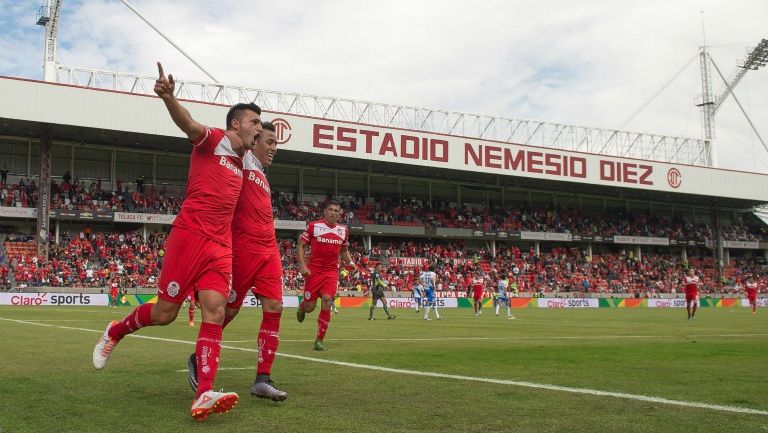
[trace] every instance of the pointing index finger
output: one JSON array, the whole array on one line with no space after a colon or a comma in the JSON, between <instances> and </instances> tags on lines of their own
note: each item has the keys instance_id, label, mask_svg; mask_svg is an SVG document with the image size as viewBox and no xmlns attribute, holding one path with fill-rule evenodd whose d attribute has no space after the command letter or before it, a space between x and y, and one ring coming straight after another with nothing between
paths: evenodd
<instances>
[{"instance_id":1,"label":"pointing index finger","mask_svg":"<svg viewBox=\"0 0 768 433\"><path fill-rule=\"evenodd\" d=\"M164 71L161 63L159 62L157 62L158 69L160 78L164 78Z\"/></svg>"}]
</instances>

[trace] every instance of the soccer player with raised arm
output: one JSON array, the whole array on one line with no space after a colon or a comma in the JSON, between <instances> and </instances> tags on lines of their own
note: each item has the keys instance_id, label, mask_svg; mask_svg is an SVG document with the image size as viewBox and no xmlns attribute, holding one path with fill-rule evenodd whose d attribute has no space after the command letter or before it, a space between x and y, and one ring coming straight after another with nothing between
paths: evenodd
<instances>
[{"instance_id":1,"label":"soccer player with raised arm","mask_svg":"<svg viewBox=\"0 0 768 433\"><path fill-rule=\"evenodd\" d=\"M326 205L323 219L311 222L299 238L297 250L297 258L299 270L305 281L304 298L297 311L297 320L303 323L306 313L311 313L316 308L317 298L321 298L321 310L317 320L318 328L314 345L315 350L322 351L327 349L323 342L331 317L330 313L332 301L338 288L339 257L359 272L359 268L354 263L348 249L349 241L349 232L347 227L338 223L341 213L341 207L339 201L331 200ZM305 250L308 246L312 252L308 261Z\"/></svg>"},{"instance_id":2,"label":"soccer player with raised arm","mask_svg":"<svg viewBox=\"0 0 768 433\"><path fill-rule=\"evenodd\" d=\"M369 316L368 320L374 320L373 316L376 305L380 300L388 320L397 318L389 312L388 307L386 303L385 290L389 286L389 282L383 278L382 271L382 264L377 263L371 276L371 286L370 290L372 299L372 303L369 312Z\"/></svg>"},{"instance_id":3,"label":"soccer player with raised arm","mask_svg":"<svg viewBox=\"0 0 768 433\"><path fill-rule=\"evenodd\" d=\"M257 338L258 350L256 377L251 389L251 396L279 401L285 400L289 394L276 388L271 379L271 369L278 349L280 321L283 308L282 297L282 263L275 234L270 187L264 170L271 165L277 150L277 142L274 124L268 122L262 122L262 133L251 150L247 151L243 159L244 169L243 187L235 211L232 227L233 249L233 277L225 312L224 327L228 325L239 312L249 290L258 298L262 308L262 320ZM188 363L190 387L196 388L198 374L194 356L190 355Z\"/></svg>"},{"instance_id":4,"label":"soccer player with raised arm","mask_svg":"<svg viewBox=\"0 0 768 433\"><path fill-rule=\"evenodd\" d=\"M699 277L695 275L695 271L692 268L688 270L688 274L683 277L683 282L686 301L686 307L688 315L688 320L692 320L695 319L695 315L698 307L699 299L698 286L699 288L700 281Z\"/></svg>"},{"instance_id":5,"label":"soccer player with raised arm","mask_svg":"<svg viewBox=\"0 0 768 433\"><path fill-rule=\"evenodd\" d=\"M237 104L230 109L226 118L227 130L206 127L193 119L188 110L181 106L174 95L175 83L172 75L165 76L162 65L158 63L159 76L153 90L162 99L173 121L184 133L192 144L186 199L169 235L159 283L157 302L140 305L123 320L110 322L93 350L93 364L96 369L103 369L115 347L126 335L148 326L168 325L175 320L184 301L191 292L197 292L202 314L202 321L198 334L195 353L197 366L201 366L197 390L190 412L192 417L199 421L205 420L210 414L228 412L238 403L237 393L213 391L213 384L218 368L226 303L232 282L232 243L231 224L243 181L243 156L261 133L260 108L254 104Z\"/></svg>"},{"instance_id":6,"label":"soccer player with raised arm","mask_svg":"<svg viewBox=\"0 0 768 433\"><path fill-rule=\"evenodd\" d=\"M420 282L425 289L426 299L424 310L424 320L430 320L429 315L430 309L433 309L437 320L441 319L437 307L437 303L435 297L435 291L438 281L437 275L434 271L434 266L430 266L427 271L422 272L419 278Z\"/></svg>"}]
</instances>

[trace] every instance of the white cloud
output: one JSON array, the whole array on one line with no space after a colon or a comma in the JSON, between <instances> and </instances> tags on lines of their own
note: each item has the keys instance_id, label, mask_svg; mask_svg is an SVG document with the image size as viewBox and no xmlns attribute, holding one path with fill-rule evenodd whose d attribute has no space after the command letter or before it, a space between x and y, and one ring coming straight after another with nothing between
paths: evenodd
<instances>
[{"instance_id":1,"label":"white cloud","mask_svg":"<svg viewBox=\"0 0 768 433\"><path fill-rule=\"evenodd\" d=\"M703 9L710 52L727 75L749 48L767 35L768 5L764 0L613 1L483 1L472 3L444 0L365 2L351 0L270 2L256 1L165 1L133 0L133 4L223 82L272 89L611 128L618 127L695 53L702 40L701 10ZM207 81L207 77L117 0L65 1L59 34L60 61L69 65L154 74L154 61L162 60L167 70L180 78ZM700 137L700 114L692 102L700 90L698 59L624 129L680 136ZM31 25L39 1L0 1L4 17L13 19L18 28L0 36L0 48L5 54L0 57L0 74L39 77L41 29ZM718 115L716 133L719 164L723 167L768 172L768 153L760 145L733 101L727 101ZM768 141L768 69L749 72L735 91L762 134ZM713 75L714 91L721 80Z\"/></svg>"}]
</instances>

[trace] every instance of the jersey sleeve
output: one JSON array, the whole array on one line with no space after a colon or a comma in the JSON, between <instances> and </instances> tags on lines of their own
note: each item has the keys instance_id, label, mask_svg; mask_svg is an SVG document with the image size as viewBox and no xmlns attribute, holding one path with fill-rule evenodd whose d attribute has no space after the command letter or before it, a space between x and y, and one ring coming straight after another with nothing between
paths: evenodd
<instances>
[{"instance_id":1,"label":"jersey sleeve","mask_svg":"<svg viewBox=\"0 0 768 433\"><path fill-rule=\"evenodd\" d=\"M307 244L309 244L312 238L312 234L314 231L314 222L310 222L307 227L305 231L301 234L300 238Z\"/></svg>"},{"instance_id":2,"label":"jersey sleeve","mask_svg":"<svg viewBox=\"0 0 768 433\"><path fill-rule=\"evenodd\" d=\"M344 226L346 227L345 228L344 232L345 234L342 246L342 248L345 248L349 246L349 227Z\"/></svg>"},{"instance_id":3,"label":"jersey sleeve","mask_svg":"<svg viewBox=\"0 0 768 433\"><path fill-rule=\"evenodd\" d=\"M214 150L217 143L219 143L225 134L221 129L205 127L203 134L196 140L192 143L195 151L207 153L212 153Z\"/></svg>"}]
</instances>

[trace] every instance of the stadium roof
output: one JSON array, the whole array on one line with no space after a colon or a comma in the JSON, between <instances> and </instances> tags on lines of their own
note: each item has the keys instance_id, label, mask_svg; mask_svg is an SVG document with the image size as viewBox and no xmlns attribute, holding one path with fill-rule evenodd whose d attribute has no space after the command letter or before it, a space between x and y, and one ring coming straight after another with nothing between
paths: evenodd
<instances>
[{"instance_id":1,"label":"stadium roof","mask_svg":"<svg viewBox=\"0 0 768 433\"><path fill-rule=\"evenodd\" d=\"M607 198L664 202L672 204L710 206L717 200L722 207L741 209L768 202L768 176L762 174L616 158L584 153L570 152L460 137L417 132L275 113L268 113L262 117L270 120L278 118L293 125L293 139L282 146L276 163L289 164L480 184L495 187L519 188L571 194L603 195ZM175 153L189 153L189 144L172 123L164 107L155 97L10 78L0 78L0 90L6 96L0 106L0 135L38 138L43 124L52 124L54 140ZM587 178L547 175L551 155L552 161L583 160L585 165L595 160L618 173L629 173L630 183ZM387 141L370 144L366 154L362 140L356 152L342 152L350 131L356 131L363 135L393 136L405 147L410 139L425 151L421 160L410 160L386 151ZM199 121L210 125L222 125L227 106L189 102L184 104ZM505 152L514 147L516 155L527 154L529 164L536 163L540 170L534 171L529 165L528 172L504 170ZM427 147L436 143L451 151L452 161L425 158ZM653 168L653 177L648 176L648 187L637 184L644 172L642 167ZM537 154L539 159L533 159L529 154Z\"/></svg>"}]
</instances>

